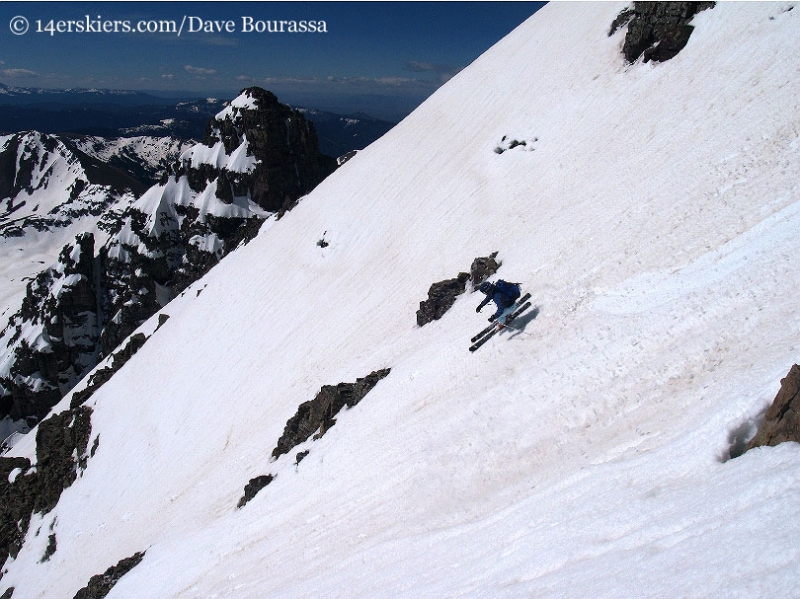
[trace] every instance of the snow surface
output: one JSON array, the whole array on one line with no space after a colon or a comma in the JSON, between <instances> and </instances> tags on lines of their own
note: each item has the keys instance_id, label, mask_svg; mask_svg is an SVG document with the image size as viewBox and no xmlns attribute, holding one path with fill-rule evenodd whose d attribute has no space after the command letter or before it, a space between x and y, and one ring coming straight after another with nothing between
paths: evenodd
<instances>
[{"instance_id":1,"label":"snow surface","mask_svg":"<svg viewBox=\"0 0 800 599\"><path fill-rule=\"evenodd\" d=\"M73 152L57 138L33 131L20 134L21 140L17 163L24 157L29 159L34 153L38 157L30 185L31 191L23 190L13 202L14 209L0 213L0 224L21 223L25 218L39 216L53 219L55 223L43 230L38 230L32 226L25 227L23 236L0 237L0 254L6 258L0 265L0 317L7 320L19 307L28 281L41 271L53 264L63 246L74 241L76 234L90 231L95 237L95 244L98 248L109 238L108 232L98 225L114 213L121 213L135 198L132 193L126 193L113 200L113 204L107 207L105 215L96 215L98 206L108 204L112 191L109 187L89 183L85 172ZM156 148L168 149L142 139L136 147L143 150L147 161L155 160ZM99 138L86 138L83 149L96 156L105 156L99 149ZM76 200L70 200L74 184L80 182L86 186ZM56 149L51 152L45 149L45 136ZM11 137L0 139L5 145ZM123 144L118 147L130 147Z\"/></svg>"},{"instance_id":2,"label":"snow surface","mask_svg":"<svg viewBox=\"0 0 800 599\"><path fill-rule=\"evenodd\" d=\"M248 173L254 170L258 162L254 155L248 155L249 144L246 139L228 156L223 143L219 141L211 147L201 144L195 145L181 156L182 161L189 164L193 168L198 168L204 164L209 165L217 169L225 169L231 172L240 173Z\"/></svg>"},{"instance_id":3,"label":"snow surface","mask_svg":"<svg viewBox=\"0 0 800 599\"><path fill-rule=\"evenodd\" d=\"M623 3L551 3L463 71L393 130L349 161L284 217L233 253L164 309L171 318L156 331L157 316L141 327L150 340L90 401L97 454L52 512L34 517L25 546L1 581L20 597L68 597L122 558L147 550L143 561L113 588L108 598L394 597L800 597L800 448L792 442L727 459L738 434L752 429L800 353L796 238L800 227L800 81L793 56L800 42L799 13L774 3L722 3L696 17L689 45L669 63L625 65L620 52L624 33L606 34ZM414 316L431 283L453 276L496 249L503 264L498 276L523 282L537 309L471 355L468 338L486 324L474 310L481 297L466 293L440 321L418 328ZM384 366L393 369L356 407L343 412L325 436L271 462L270 455L288 419L324 385L352 381ZM268 473L276 479L243 508L235 509L247 480ZM29 434L8 453L34 458L34 436ZM57 552L40 564L48 539L48 529L57 536ZM529 142L497 154L504 137ZM295 454L308 448L311 454L295 466Z\"/></svg>"},{"instance_id":4,"label":"snow surface","mask_svg":"<svg viewBox=\"0 0 800 599\"><path fill-rule=\"evenodd\" d=\"M248 93L243 93L238 96L227 106L215 116L215 120L219 121L223 121L227 118L233 119L243 110L253 110L257 109L257 99ZM214 101L210 99L209 101Z\"/></svg>"}]
</instances>

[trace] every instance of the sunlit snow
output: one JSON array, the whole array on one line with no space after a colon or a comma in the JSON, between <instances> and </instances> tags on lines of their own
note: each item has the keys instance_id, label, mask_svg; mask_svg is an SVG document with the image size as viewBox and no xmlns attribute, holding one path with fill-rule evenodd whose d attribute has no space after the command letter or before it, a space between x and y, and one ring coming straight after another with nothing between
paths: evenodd
<instances>
[{"instance_id":1,"label":"sunlit snow","mask_svg":"<svg viewBox=\"0 0 800 599\"><path fill-rule=\"evenodd\" d=\"M800 44L799 12L781 3L721 3L697 16L687 48L669 62L626 65L620 52L625 31L608 38L608 28L625 3L551 3L465 69L388 134L350 160L296 206L163 309L171 318L157 330L158 315L142 326L148 343L89 400L97 452L51 513L34 516L22 553L7 563L0 590L15 586L14 598L68 597L121 559L146 550L145 559L113 588L108 598L459 597L615 598L646 597L795 598L800 580L800 447L792 442L729 459L734 436L757 422L800 352L796 245L800 228L800 82L794 57ZM487 323L475 310L481 294L466 293L441 320L417 328L414 314L432 283L454 276L494 250L503 264L497 276L523 282L537 309L472 354L468 339ZM270 454L290 417L324 385L348 382L386 366L393 370L356 407L342 412L326 434L271 462ZM235 507L248 480L269 473L275 480L240 510ZM35 457L34 435L28 435L8 454ZM57 536L57 552L43 563L47 531Z\"/></svg>"}]
</instances>

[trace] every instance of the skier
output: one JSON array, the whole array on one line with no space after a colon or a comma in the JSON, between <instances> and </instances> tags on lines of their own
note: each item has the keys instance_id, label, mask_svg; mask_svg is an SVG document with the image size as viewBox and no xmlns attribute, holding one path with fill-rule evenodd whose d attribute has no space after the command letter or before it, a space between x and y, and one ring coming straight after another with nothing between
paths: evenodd
<instances>
[{"instance_id":1,"label":"skier","mask_svg":"<svg viewBox=\"0 0 800 599\"><path fill-rule=\"evenodd\" d=\"M485 305L490 301L494 301L497 306L497 310L489 319L490 323L494 321L498 318L520 298L521 292L519 283L510 283L500 279L496 283L484 282L480 285L478 289L487 296L476 309L476 312L480 312Z\"/></svg>"}]
</instances>

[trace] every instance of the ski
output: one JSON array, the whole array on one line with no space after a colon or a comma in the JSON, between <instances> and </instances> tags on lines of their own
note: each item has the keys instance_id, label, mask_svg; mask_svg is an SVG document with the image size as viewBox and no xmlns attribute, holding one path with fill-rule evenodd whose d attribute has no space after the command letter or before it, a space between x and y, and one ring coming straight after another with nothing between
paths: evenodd
<instances>
[{"instance_id":1,"label":"ski","mask_svg":"<svg viewBox=\"0 0 800 599\"><path fill-rule=\"evenodd\" d=\"M479 348L498 332L508 325L523 312L531 306L531 302L526 302L525 304L518 308L508 316L502 324L498 322L492 324L497 326L493 329L480 338L470 346L469 351L474 352Z\"/></svg>"},{"instance_id":2,"label":"ski","mask_svg":"<svg viewBox=\"0 0 800 599\"><path fill-rule=\"evenodd\" d=\"M490 325L473 337L471 339L471 343L475 343L479 339L497 327L498 323L497 321L493 321ZM530 293L527 293L524 295L513 304L512 309L512 314L522 304L526 301L531 297Z\"/></svg>"}]
</instances>

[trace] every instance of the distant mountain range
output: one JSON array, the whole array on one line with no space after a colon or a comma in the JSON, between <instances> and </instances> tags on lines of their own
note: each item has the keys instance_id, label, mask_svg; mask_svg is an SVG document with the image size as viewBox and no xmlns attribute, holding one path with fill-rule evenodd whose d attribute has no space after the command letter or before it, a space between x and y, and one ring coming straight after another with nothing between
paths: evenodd
<instances>
[{"instance_id":1,"label":"distant mountain range","mask_svg":"<svg viewBox=\"0 0 800 599\"><path fill-rule=\"evenodd\" d=\"M54 90L12 87L0 83L0 132L14 133L33 130L45 133L69 133L107 137L160 136L199 140L203 137L208 122L225 107L227 99L187 97L183 98L169 98L138 91L89 89ZM386 133L395 123L373 118L365 114L343 115L299 107L315 125L321 150L326 155L337 157L352 151L362 149Z\"/></svg>"}]
</instances>

